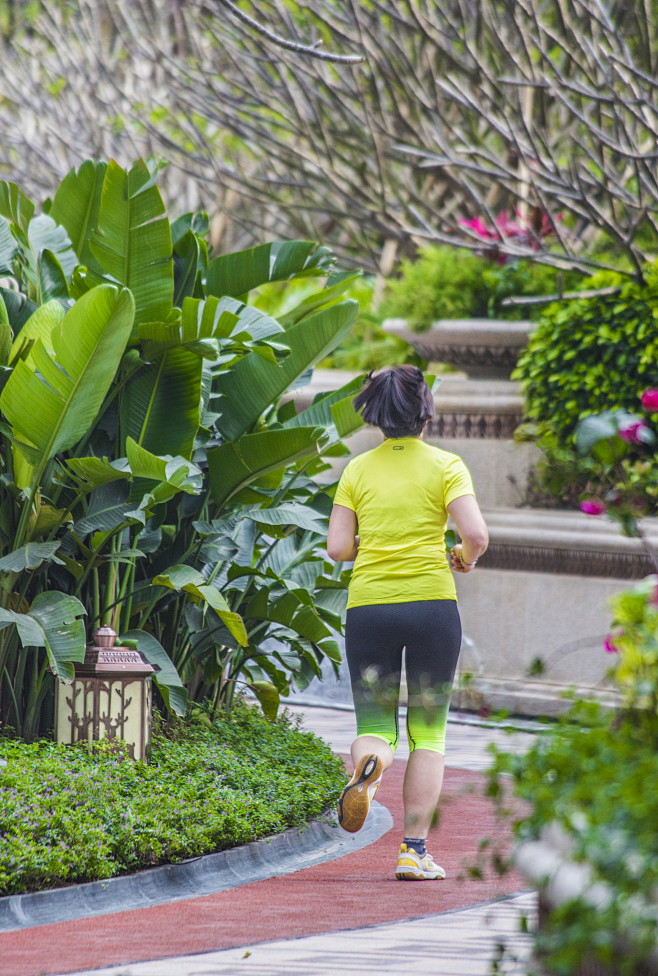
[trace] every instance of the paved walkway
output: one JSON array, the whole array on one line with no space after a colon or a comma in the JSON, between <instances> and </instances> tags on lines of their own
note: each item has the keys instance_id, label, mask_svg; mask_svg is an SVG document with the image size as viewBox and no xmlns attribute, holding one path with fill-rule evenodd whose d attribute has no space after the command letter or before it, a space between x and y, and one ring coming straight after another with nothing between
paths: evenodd
<instances>
[{"instance_id":1,"label":"paved walkway","mask_svg":"<svg viewBox=\"0 0 658 976\"><path fill-rule=\"evenodd\" d=\"M245 883L235 889L146 908L0 934L0 975L5 976L35 976L76 972L80 976L218 976L243 972L255 976L317 976L354 971L431 976L489 976L499 943L505 942L508 951L496 971L511 976L524 976L528 971L528 941L520 932L520 916L534 913L534 895L523 891L523 881L515 876L473 878L467 867L474 862L480 838L495 836L497 828L489 802L482 796L483 772L490 761L485 747L492 741L522 750L530 737L522 733L511 739L499 730L451 722L448 739L447 768L441 823L431 842L431 850L448 871L447 881L401 884L392 877L400 830L392 829L367 847L334 860L263 881ZM305 708L305 725L329 741L337 752L347 753L354 731L354 714L344 710ZM396 762L387 775L378 797L398 824L401 814L400 790L404 764Z\"/></svg>"}]
</instances>

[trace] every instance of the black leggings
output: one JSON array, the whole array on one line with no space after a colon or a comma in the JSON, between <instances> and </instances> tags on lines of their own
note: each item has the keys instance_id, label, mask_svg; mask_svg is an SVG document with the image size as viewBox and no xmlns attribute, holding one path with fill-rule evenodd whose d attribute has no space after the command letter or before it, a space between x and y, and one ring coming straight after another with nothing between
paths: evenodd
<instances>
[{"instance_id":1,"label":"black leggings","mask_svg":"<svg viewBox=\"0 0 658 976\"><path fill-rule=\"evenodd\" d=\"M441 753L445 752L445 736L450 695L461 644L461 625L457 604L453 599L367 605L348 609L346 620L346 655L350 673L357 723L357 735L371 735L383 739L395 750L399 738L398 707L403 647L406 648L405 666L408 691L407 730L410 750L421 748Z\"/></svg>"}]
</instances>

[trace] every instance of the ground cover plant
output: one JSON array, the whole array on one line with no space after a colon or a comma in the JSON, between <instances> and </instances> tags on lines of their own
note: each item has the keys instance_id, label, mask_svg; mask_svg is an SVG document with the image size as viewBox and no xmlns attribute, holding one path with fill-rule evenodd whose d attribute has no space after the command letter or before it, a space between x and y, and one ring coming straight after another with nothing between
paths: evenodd
<instances>
[{"instance_id":1,"label":"ground cover plant","mask_svg":"<svg viewBox=\"0 0 658 976\"><path fill-rule=\"evenodd\" d=\"M9 765L0 775L0 896L116 876L140 869L225 849L304 824L333 805L346 778L341 762L319 738L300 729L287 713L269 722L258 709L239 700L229 716L212 721L207 711L198 709L187 722L156 723L150 764L127 760L115 744L99 743L93 746L60 746L44 740L30 744L6 738L0 739L0 755Z\"/></svg>"}]
</instances>

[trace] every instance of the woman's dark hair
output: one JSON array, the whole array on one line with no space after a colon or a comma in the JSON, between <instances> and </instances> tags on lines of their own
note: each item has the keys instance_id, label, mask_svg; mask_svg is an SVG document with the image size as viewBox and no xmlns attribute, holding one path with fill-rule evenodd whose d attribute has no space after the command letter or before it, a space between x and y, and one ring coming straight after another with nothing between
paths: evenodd
<instances>
[{"instance_id":1,"label":"woman's dark hair","mask_svg":"<svg viewBox=\"0 0 658 976\"><path fill-rule=\"evenodd\" d=\"M392 367L386 367L375 374L370 373L366 379L364 387L353 401L355 409L360 410L365 422L381 429L386 437L393 438L419 436L428 420L434 416L433 397L420 369L411 365L400 365Z\"/></svg>"}]
</instances>

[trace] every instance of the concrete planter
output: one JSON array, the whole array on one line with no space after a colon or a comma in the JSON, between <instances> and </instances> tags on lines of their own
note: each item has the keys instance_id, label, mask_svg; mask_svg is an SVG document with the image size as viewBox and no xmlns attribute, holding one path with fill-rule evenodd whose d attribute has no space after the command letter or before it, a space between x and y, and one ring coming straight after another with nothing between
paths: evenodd
<instances>
[{"instance_id":1,"label":"concrete planter","mask_svg":"<svg viewBox=\"0 0 658 976\"><path fill-rule=\"evenodd\" d=\"M432 362L446 363L464 371L472 379L507 379L514 368L519 355L526 345L531 327L531 322L485 319L439 320L433 323L428 331L418 332L411 330L405 319L388 319L383 322L383 329L410 343L420 355Z\"/></svg>"},{"instance_id":2,"label":"concrete planter","mask_svg":"<svg viewBox=\"0 0 658 976\"><path fill-rule=\"evenodd\" d=\"M606 884L592 881L592 873L588 864L572 860L573 848L570 839L557 824L553 823L546 827L538 841L524 843L517 848L515 855L515 863L520 872L538 889L539 895L538 923L540 930L552 910L567 902L577 898L582 899L589 905L602 910L610 904L615 892ZM591 958L583 958L576 976L617 976L617 971ZM649 959L633 968L633 976L658 976L658 946ZM658 904L655 898L649 900L645 892L637 892L638 903L658 915ZM632 945L632 933L628 932L626 940L627 947ZM544 969L545 976L551 976L550 972Z\"/></svg>"}]
</instances>

